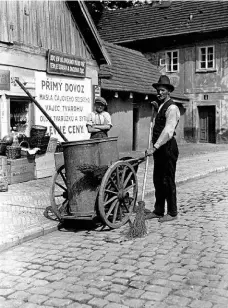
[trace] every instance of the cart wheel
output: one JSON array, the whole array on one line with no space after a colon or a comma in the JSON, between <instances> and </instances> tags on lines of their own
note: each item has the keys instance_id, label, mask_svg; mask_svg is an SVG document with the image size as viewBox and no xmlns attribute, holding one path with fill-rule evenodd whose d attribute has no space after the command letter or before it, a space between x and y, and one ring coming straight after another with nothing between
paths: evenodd
<instances>
[{"instance_id":1,"label":"cart wheel","mask_svg":"<svg viewBox=\"0 0 228 308\"><path fill-rule=\"evenodd\" d=\"M106 172L102 180L99 192L98 206L100 215L103 221L111 228L118 228L125 224L129 219L134 207L136 201L138 189L138 185L137 178L134 168L128 163L123 161L119 161L110 166Z\"/></svg>"},{"instance_id":2,"label":"cart wheel","mask_svg":"<svg viewBox=\"0 0 228 308\"><path fill-rule=\"evenodd\" d=\"M56 172L53 176L52 180L52 184L50 192L50 201L52 208L53 212L54 212L59 220L59 221L63 221L63 220L64 215L70 215L69 210L69 204L67 188L66 183L65 167L63 164Z\"/></svg>"}]
</instances>

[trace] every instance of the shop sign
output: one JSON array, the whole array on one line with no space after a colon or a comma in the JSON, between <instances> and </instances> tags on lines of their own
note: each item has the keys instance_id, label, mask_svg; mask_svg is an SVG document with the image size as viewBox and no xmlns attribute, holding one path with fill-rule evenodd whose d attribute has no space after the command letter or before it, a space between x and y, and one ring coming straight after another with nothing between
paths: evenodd
<instances>
[{"instance_id":1,"label":"shop sign","mask_svg":"<svg viewBox=\"0 0 228 308\"><path fill-rule=\"evenodd\" d=\"M4 90L9 91L10 89L10 71L8 70L0 70L0 90Z\"/></svg>"},{"instance_id":2,"label":"shop sign","mask_svg":"<svg viewBox=\"0 0 228 308\"><path fill-rule=\"evenodd\" d=\"M61 131L69 141L74 141L78 140L89 139L90 134L87 131L86 124L88 115L92 110L92 90L91 79L87 78L82 79L76 78L73 79L65 77L53 77L43 72L35 72L36 86L36 99L60 129ZM62 139L57 132L39 109L35 108L35 124L40 125L47 126L47 132L52 136L58 138L61 142Z\"/></svg>"},{"instance_id":3,"label":"shop sign","mask_svg":"<svg viewBox=\"0 0 228 308\"><path fill-rule=\"evenodd\" d=\"M76 77L80 77L84 78L85 77L86 65L86 61L81 58L77 57L73 55L63 54L50 50L48 51L47 72L50 74L56 74L69 76Z\"/></svg>"},{"instance_id":4,"label":"shop sign","mask_svg":"<svg viewBox=\"0 0 228 308\"><path fill-rule=\"evenodd\" d=\"M94 90L94 95L95 99L96 97L100 97L101 95L101 90L100 86L96 85L93 86Z\"/></svg>"}]
</instances>

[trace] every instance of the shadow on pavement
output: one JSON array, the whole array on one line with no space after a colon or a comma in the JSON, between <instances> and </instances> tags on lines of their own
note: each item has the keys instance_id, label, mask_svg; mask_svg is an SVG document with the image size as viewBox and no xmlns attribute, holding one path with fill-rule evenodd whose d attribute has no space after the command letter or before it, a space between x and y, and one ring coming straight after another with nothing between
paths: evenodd
<instances>
[{"instance_id":1,"label":"shadow on pavement","mask_svg":"<svg viewBox=\"0 0 228 308\"><path fill-rule=\"evenodd\" d=\"M51 206L48 206L43 213L44 217L50 220L59 222L58 226L58 230L64 232L75 232L88 230L89 231L93 230L94 231L99 231L99 232L103 231L107 231L111 230L111 229L103 224L101 220L97 217L91 220L68 219L63 220L65 221L60 221L57 217L53 210Z\"/></svg>"},{"instance_id":2,"label":"shadow on pavement","mask_svg":"<svg viewBox=\"0 0 228 308\"><path fill-rule=\"evenodd\" d=\"M109 227L105 226L102 222L97 219L91 220L76 220L69 219L71 220L65 220L58 225L58 230L62 232L73 232L75 233L81 231L88 231L106 232L111 230Z\"/></svg>"}]
</instances>

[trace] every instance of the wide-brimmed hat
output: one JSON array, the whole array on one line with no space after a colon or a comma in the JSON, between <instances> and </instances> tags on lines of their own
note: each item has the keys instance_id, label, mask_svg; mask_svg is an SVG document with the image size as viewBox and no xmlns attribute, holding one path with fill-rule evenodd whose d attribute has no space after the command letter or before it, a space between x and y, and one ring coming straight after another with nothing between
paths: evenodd
<instances>
[{"instance_id":1,"label":"wide-brimmed hat","mask_svg":"<svg viewBox=\"0 0 228 308\"><path fill-rule=\"evenodd\" d=\"M96 97L95 99L95 103L100 103L104 105L105 106L107 106L107 101L102 97Z\"/></svg>"},{"instance_id":2,"label":"wide-brimmed hat","mask_svg":"<svg viewBox=\"0 0 228 308\"><path fill-rule=\"evenodd\" d=\"M167 88L170 92L173 92L175 88L174 87L170 82L170 81L169 77L165 75L161 75L157 83L153 83L152 85L157 91L157 87L159 86L163 86Z\"/></svg>"}]
</instances>

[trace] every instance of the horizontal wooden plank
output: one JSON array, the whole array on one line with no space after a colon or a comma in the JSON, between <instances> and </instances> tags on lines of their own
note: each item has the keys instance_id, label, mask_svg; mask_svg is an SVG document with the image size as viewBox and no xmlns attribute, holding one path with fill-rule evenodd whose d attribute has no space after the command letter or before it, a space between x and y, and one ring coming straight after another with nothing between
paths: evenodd
<instances>
[{"instance_id":1,"label":"horizontal wooden plank","mask_svg":"<svg viewBox=\"0 0 228 308\"><path fill-rule=\"evenodd\" d=\"M35 166L36 170L44 169L46 168L55 169L55 164L54 153L46 153L45 155L38 157L35 159Z\"/></svg>"},{"instance_id":2,"label":"horizontal wooden plank","mask_svg":"<svg viewBox=\"0 0 228 308\"><path fill-rule=\"evenodd\" d=\"M35 165L34 164L35 161L28 160L28 158L26 157L22 158L16 159L7 159L7 164L11 166L12 167L24 165L31 164Z\"/></svg>"},{"instance_id":3,"label":"horizontal wooden plank","mask_svg":"<svg viewBox=\"0 0 228 308\"><path fill-rule=\"evenodd\" d=\"M9 184L13 184L20 183L32 180L34 180L34 169L33 172L28 172L20 174L15 174L17 175L12 174L8 174L8 182Z\"/></svg>"},{"instance_id":4,"label":"horizontal wooden plank","mask_svg":"<svg viewBox=\"0 0 228 308\"><path fill-rule=\"evenodd\" d=\"M7 63L7 64L12 66L16 66L20 65L20 67L31 68L29 69L36 70L41 70L45 71L46 69L46 60L45 55L39 55L23 52L17 50L1 48L1 63ZM34 71L30 71L32 72L30 73L34 75ZM15 70L20 70L17 68L15 68Z\"/></svg>"},{"instance_id":5,"label":"horizontal wooden plank","mask_svg":"<svg viewBox=\"0 0 228 308\"><path fill-rule=\"evenodd\" d=\"M90 53L86 43L82 37L77 26L76 13L73 16L71 11L65 1L49 1L43 0L35 1L25 0L23 1L0 1L0 41L7 42L14 42L21 43L27 46L34 46L46 49L54 49L61 52L65 52L89 59L93 59ZM68 39L70 35L71 40Z\"/></svg>"},{"instance_id":6,"label":"horizontal wooden plank","mask_svg":"<svg viewBox=\"0 0 228 308\"><path fill-rule=\"evenodd\" d=\"M28 172L34 172L35 166L35 164L33 163L29 163L25 164L13 166L8 165L8 172L11 174L16 175Z\"/></svg>"},{"instance_id":7,"label":"horizontal wooden plank","mask_svg":"<svg viewBox=\"0 0 228 308\"><path fill-rule=\"evenodd\" d=\"M47 168L45 169L35 170L35 179L43 178L48 177L54 176L53 175L55 172L55 168Z\"/></svg>"}]
</instances>

